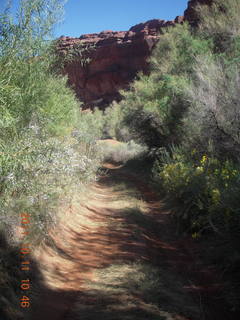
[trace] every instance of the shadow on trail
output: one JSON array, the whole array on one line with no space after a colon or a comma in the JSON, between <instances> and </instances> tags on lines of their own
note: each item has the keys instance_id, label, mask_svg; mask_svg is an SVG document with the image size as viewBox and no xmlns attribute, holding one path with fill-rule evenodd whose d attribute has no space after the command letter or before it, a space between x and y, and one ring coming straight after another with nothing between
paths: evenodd
<instances>
[{"instance_id":1,"label":"shadow on trail","mask_svg":"<svg viewBox=\"0 0 240 320\"><path fill-rule=\"evenodd\" d=\"M29 317L31 306L29 309L21 307L21 299L23 296L27 296L31 305L34 298L34 288L39 287L43 282L42 274L39 268L38 263L31 255L24 257L20 254L21 247L19 243L8 240L11 238L6 232L1 231L0 234L0 320L24 320ZM21 287L22 280L30 279L30 288L24 291ZM29 270L21 270L23 260L29 262Z\"/></svg>"},{"instance_id":2,"label":"shadow on trail","mask_svg":"<svg viewBox=\"0 0 240 320\"><path fill-rule=\"evenodd\" d=\"M197 249L189 239L177 239L167 211L157 196L142 179L129 172L127 168L110 167L107 174L102 176L99 181L89 192L89 200L78 208L74 209L68 219L53 234L52 239L53 243L45 243L38 255L39 262L45 279L41 286L35 290L35 297L29 320L81 320L135 320L139 319L164 320L214 320L229 319L225 313L224 308L217 310L219 293L218 278L210 279L212 272L208 272L196 256Z\"/></svg>"}]
</instances>

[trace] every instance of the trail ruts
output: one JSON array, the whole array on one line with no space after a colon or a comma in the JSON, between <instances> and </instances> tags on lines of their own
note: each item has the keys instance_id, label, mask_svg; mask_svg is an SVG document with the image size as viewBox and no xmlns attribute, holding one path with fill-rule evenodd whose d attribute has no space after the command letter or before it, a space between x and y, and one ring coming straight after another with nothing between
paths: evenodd
<instances>
[{"instance_id":1,"label":"trail ruts","mask_svg":"<svg viewBox=\"0 0 240 320\"><path fill-rule=\"evenodd\" d=\"M179 320L215 320L227 319L224 308L219 302L218 298L221 288L218 284L219 280L210 267L204 266L198 257L198 245L189 237L179 240L176 236L175 230L170 218L170 211L165 210L163 204L156 195L142 178L130 172L128 168L106 164L107 172L88 190L87 195L79 201L75 201L70 207L63 208L64 213L59 225L51 233L51 238L55 245L45 243L39 248L35 255L40 264L44 279L41 287L33 288L35 298L31 310L30 319L61 320L104 320L158 319Z\"/></svg>"}]
</instances>

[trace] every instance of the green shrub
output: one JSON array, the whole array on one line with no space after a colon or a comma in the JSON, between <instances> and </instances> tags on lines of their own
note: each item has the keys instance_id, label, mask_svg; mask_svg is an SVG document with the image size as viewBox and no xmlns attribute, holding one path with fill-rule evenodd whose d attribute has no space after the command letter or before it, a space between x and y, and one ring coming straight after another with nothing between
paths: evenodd
<instances>
[{"instance_id":1,"label":"green shrub","mask_svg":"<svg viewBox=\"0 0 240 320\"><path fill-rule=\"evenodd\" d=\"M167 202L171 203L171 208L175 218L178 223L179 231L191 233L193 238L201 238L206 244L211 243L214 249L206 255L208 260L211 260L226 272L223 280L227 283L227 290L223 293L225 298L226 303L231 310L239 310L239 279L240 251L239 247L240 235L240 208L239 204L240 182L240 165L229 160L220 160L205 154L200 155L199 150L193 149L192 152L184 152L184 148L178 148L174 147L171 153L165 151L156 163L153 170L153 175L158 185L165 193Z\"/></svg>"},{"instance_id":2,"label":"green shrub","mask_svg":"<svg viewBox=\"0 0 240 320\"><path fill-rule=\"evenodd\" d=\"M67 87L66 78L56 74L59 70L50 37L53 26L58 19L62 10L62 0L22 0L20 4L16 17L11 17L11 8L0 13L0 167L0 204L1 208L0 223L0 237L4 229L6 237L3 242L0 238L0 276L2 290L0 300L1 308L0 315L5 319L11 320L22 317L18 302L19 298L19 258L17 254L21 241L17 234L20 223L20 213L26 212L30 215L29 234L24 240L29 242L33 246L49 237L49 230L58 220L58 212L62 202L66 203L71 202L71 193L83 191L82 185L94 180L101 158L97 151L95 143L101 134L102 126L102 117L96 112L96 119L93 115L83 116L79 111L80 104L71 89ZM39 272L31 270L30 278L34 277Z\"/></svg>"},{"instance_id":3,"label":"green shrub","mask_svg":"<svg viewBox=\"0 0 240 320\"><path fill-rule=\"evenodd\" d=\"M211 36L207 39L203 39L193 34L188 24L184 23L183 25L178 25L173 28L169 28L162 36L155 49L150 59L153 71L154 71L159 75L166 75L185 76L191 74L193 65L195 64L195 57L200 54L208 53L212 49L212 45Z\"/></svg>"},{"instance_id":4,"label":"green shrub","mask_svg":"<svg viewBox=\"0 0 240 320\"><path fill-rule=\"evenodd\" d=\"M212 45L211 41L198 38L192 34L189 25L185 24L171 28L164 33L157 45L150 60L152 66L151 75L144 75L140 73L138 78L132 85L131 90L121 92L123 99L119 104L121 119L119 127L128 128L127 133L130 138L143 142L152 148L157 147L166 146L173 143L180 143L182 135L182 118L189 105L186 93L190 80L190 76L194 68L196 56L200 54L209 53L211 49Z\"/></svg>"},{"instance_id":5,"label":"green shrub","mask_svg":"<svg viewBox=\"0 0 240 320\"><path fill-rule=\"evenodd\" d=\"M101 152L103 156L104 161L108 161L118 163L125 163L130 160L141 157L142 156L147 152L147 148L144 146L138 144L131 140L130 142L126 143L109 143L107 139L106 141L102 140L100 144L99 144Z\"/></svg>"},{"instance_id":6,"label":"green shrub","mask_svg":"<svg viewBox=\"0 0 240 320\"><path fill-rule=\"evenodd\" d=\"M46 237L50 223L55 223L59 197L63 197L65 193L94 178L101 158L97 154L94 146L95 140L99 138L102 129L101 116L83 116L79 111L80 104L73 93L66 85L66 78L60 76L53 71L56 61L53 51L51 42L45 39L50 36L53 25L57 20L62 8L62 1L54 0L27 0L21 2L16 19L11 18L10 9L0 14L0 66L1 70L0 79L0 182L1 224L6 228L15 228L19 223L19 214L23 211L30 213L33 221L31 233L32 241ZM88 137L86 132L91 132Z\"/></svg>"},{"instance_id":7,"label":"green shrub","mask_svg":"<svg viewBox=\"0 0 240 320\"><path fill-rule=\"evenodd\" d=\"M82 140L90 143L102 138L104 134L105 124L105 119L102 111L97 109L93 111L88 110L86 111L82 111L78 112L78 120L76 126L76 136Z\"/></svg>"},{"instance_id":8,"label":"green shrub","mask_svg":"<svg viewBox=\"0 0 240 320\"><path fill-rule=\"evenodd\" d=\"M219 158L226 158L239 159L240 155L239 124L240 109L239 100L239 69L238 65L230 66L217 57L212 56L198 56L197 63L194 69L194 79L186 90L191 103L183 121L184 125L185 134L184 138L186 147L192 148L196 148L202 152L211 152Z\"/></svg>"},{"instance_id":9,"label":"green shrub","mask_svg":"<svg viewBox=\"0 0 240 320\"><path fill-rule=\"evenodd\" d=\"M200 22L199 24L198 33L202 36L207 39L211 38L213 41L215 47L215 51L220 52L230 52L234 39L240 35L240 25L239 20L240 8L240 4L238 0L214 0L211 6L204 5L198 5L195 9Z\"/></svg>"},{"instance_id":10,"label":"green shrub","mask_svg":"<svg viewBox=\"0 0 240 320\"><path fill-rule=\"evenodd\" d=\"M162 159L165 159L164 164L156 163L154 170L155 177L159 179L167 194L175 203L177 207L176 212L176 216L184 222L186 227L195 232L202 233L209 229L220 234L225 235L230 232L233 225L240 229L238 194L240 190L240 167L229 161L222 162L216 159L203 155L201 159L197 157L194 161L175 150L172 155L168 154ZM192 159L196 154L196 150L192 150Z\"/></svg>"},{"instance_id":11,"label":"green shrub","mask_svg":"<svg viewBox=\"0 0 240 320\"><path fill-rule=\"evenodd\" d=\"M121 135L121 131L123 128L122 119L123 121L123 114L121 106L121 104L119 104L114 101L109 107L105 109L104 113L105 117L105 125L104 130L106 139L107 138L112 138L116 139L120 141L125 139L124 134L122 137Z\"/></svg>"},{"instance_id":12,"label":"green shrub","mask_svg":"<svg viewBox=\"0 0 240 320\"><path fill-rule=\"evenodd\" d=\"M240 250L239 251L240 217L239 193L240 189L240 152L239 127L240 113L239 97L240 40L239 27L240 3L236 0L215 0L212 6L196 6L200 24L194 29L189 27L186 23L168 29L161 36L150 59L151 71L148 75L139 74L137 79L132 84L130 90L121 92L123 99L117 106L115 127L122 128L128 139L146 144L150 149L149 155L156 160L153 170L153 176L160 190L165 192L169 203L174 207L175 216L183 232L190 232L195 239L202 235L211 238L214 243L221 243L218 258L219 264L223 269L233 271L234 276L230 281L235 288L234 278L239 279ZM238 309L240 305L236 302L237 292L231 289L231 304Z\"/></svg>"}]
</instances>

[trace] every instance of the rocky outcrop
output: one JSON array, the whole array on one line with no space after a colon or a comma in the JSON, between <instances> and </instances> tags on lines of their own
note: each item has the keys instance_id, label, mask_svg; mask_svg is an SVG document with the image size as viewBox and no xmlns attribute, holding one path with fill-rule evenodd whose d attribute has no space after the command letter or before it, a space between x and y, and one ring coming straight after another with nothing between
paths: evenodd
<instances>
[{"instance_id":1,"label":"rocky outcrop","mask_svg":"<svg viewBox=\"0 0 240 320\"><path fill-rule=\"evenodd\" d=\"M197 14L195 9L198 4L203 5L210 5L215 1L213 0L192 0L188 2L188 6L184 13L184 18L188 21L191 26L195 27L198 23L198 19Z\"/></svg>"},{"instance_id":2,"label":"rocky outcrop","mask_svg":"<svg viewBox=\"0 0 240 320\"><path fill-rule=\"evenodd\" d=\"M153 48L159 39L162 30L167 27L172 26L183 21L183 17L177 17L174 21L154 20L139 24L133 27L128 31L123 31L117 32L108 30L100 33L82 35L78 38L62 37L58 40L58 51L65 61L63 69L63 73L68 75L69 83L74 89L78 97L84 104L83 108L92 108L96 106L103 108L114 100L120 100L119 90L127 88L129 84L136 76L139 71L147 72L148 68L148 64L147 60ZM81 59L77 58L81 48L90 48L84 52L82 57L90 59L90 63L81 64ZM69 52L72 52L73 60L67 59Z\"/></svg>"},{"instance_id":3,"label":"rocky outcrop","mask_svg":"<svg viewBox=\"0 0 240 320\"><path fill-rule=\"evenodd\" d=\"M120 31L118 32L109 30L98 33L82 35L78 38L62 37L57 41L58 45L58 53L64 60L63 69L63 73L68 75L68 79L69 83L74 89L78 98L84 103L83 108L92 108L96 106L104 108L114 100L120 100L119 90L128 88L130 83L136 76L139 71L147 72L149 68L148 59L154 47L160 38L163 29L186 20L194 27L197 23L197 17L195 8L198 3L203 4L210 4L215 0L192 0L188 2L188 7L183 16L178 16L174 21L166 21L157 19L148 21L134 26L128 31ZM86 59L87 63L82 64L82 58ZM81 48L85 50L81 55Z\"/></svg>"}]
</instances>

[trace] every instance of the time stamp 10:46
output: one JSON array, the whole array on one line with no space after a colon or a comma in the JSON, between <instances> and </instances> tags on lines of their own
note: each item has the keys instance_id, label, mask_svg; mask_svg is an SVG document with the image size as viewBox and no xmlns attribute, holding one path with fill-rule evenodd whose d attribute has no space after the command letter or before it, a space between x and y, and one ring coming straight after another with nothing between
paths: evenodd
<instances>
[{"instance_id":1,"label":"time stamp 10:46","mask_svg":"<svg viewBox=\"0 0 240 320\"><path fill-rule=\"evenodd\" d=\"M30 257L29 257L31 250L30 251L30 246L28 242L25 242L28 235L29 235L30 222L30 215L27 213L20 213L21 233L22 243L21 241L20 254L21 259L20 262L20 269L22 273L22 277L20 285L21 290L20 303L21 307L24 308L29 308L31 304L29 294L31 286L31 282L29 278L30 266Z\"/></svg>"}]
</instances>

